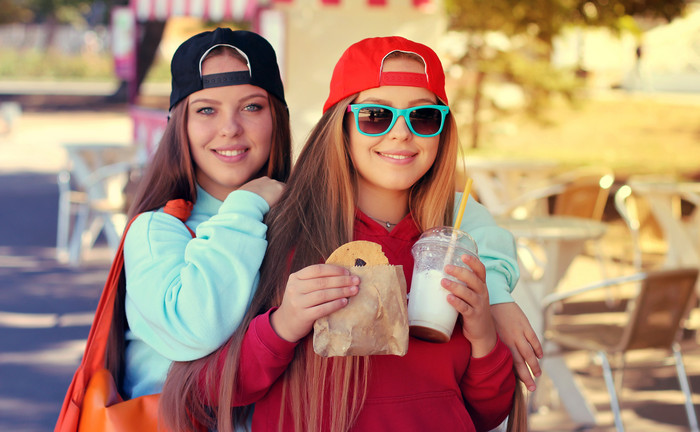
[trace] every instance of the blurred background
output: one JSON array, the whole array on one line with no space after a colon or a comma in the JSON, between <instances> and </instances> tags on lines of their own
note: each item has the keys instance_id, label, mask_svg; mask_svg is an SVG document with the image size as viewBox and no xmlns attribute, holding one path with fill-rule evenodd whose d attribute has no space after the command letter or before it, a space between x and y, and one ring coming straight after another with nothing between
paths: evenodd
<instances>
[{"instance_id":1,"label":"blurred background","mask_svg":"<svg viewBox=\"0 0 700 432\"><path fill-rule=\"evenodd\" d=\"M80 82L85 93L88 84L99 84L108 101L167 109L165 100L148 100L149 89L157 88L162 96L168 93L170 57L181 41L199 31L221 25L258 31L272 42L278 54L288 95L296 146L301 145L309 129L319 117L333 65L347 46L364 37L396 34L422 41L438 50L448 72L451 101L463 132L462 141L469 154L493 156L501 155L559 159L570 164L603 163L629 173L669 171L682 175L696 175L698 170L691 158L677 156L696 150L698 116L686 108L685 100L700 93L699 2L684 0L649 1L639 0L559 1L537 0L468 1L438 0L179 0L83 1L3 0L0 16L0 77L8 89L2 100L18 99L11 94L29 81L30 88Z\"/></svg>"},{"instance_id":2,"label":"blurred background","mask_svg":"<svg viewBox=\"0 0 700 432\"><path fill-rule=\"evenodd\" d=\"M370 36L401 35L434 47L445 65L450 103L460 129L459 190L466 175L474 179L473 193L517 238L523 276L515 292L544 294L527 307L528 299L517 299L545 341L545 330L563 319L542 305L545 295L640 272L700 266L700 31L700 1L681 0L0 0L0 197L5 204L0 211L0 430L27 431L50 430L82 351L97 300L123 226L130 194L165 128L170 87L169 61L180 42L201 31L221 26L258 31L275 46L283 77L297 151L320 116L334 64L349 44ZM700 352L696 335L700 320L696 297L692 297L673 341L682 343L690 390L684 394L672 369L658 367L625 373L625 384L618 387L622 419L629 430L694 431L688 412L700 407ZM529 401L532 431L620 430L599 363L579 350L548 343L548 355L562 356L579 389L557 388L556 372L546 373ZM620 314L640 292L638 286L604 293L608 310L595 310L595 323L608 320L607 312ZM559 210L574 195L576 211ZM571 405L588 406L581 412Z\"/></svg>"}]
</instances>

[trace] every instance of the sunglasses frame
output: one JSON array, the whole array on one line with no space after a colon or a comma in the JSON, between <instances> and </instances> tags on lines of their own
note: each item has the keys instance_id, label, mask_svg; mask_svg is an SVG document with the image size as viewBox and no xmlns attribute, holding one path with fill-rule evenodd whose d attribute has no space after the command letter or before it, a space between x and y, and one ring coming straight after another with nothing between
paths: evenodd
<instances>
[{"instance_id":1,"label":"sunglasses frame","mask_svg":"<svg viewBox=\"0 0 700 432\"><path fill-rule=\"evenodd\" d=\"M438 135L442 132L445 123L445 119L450 110L448 106L444 105L422 105L401 109L379 104L369 103L364 104L349 104L347 108L346 112L353 113L357 130L363 135L373 137L381 136L387 134L393 127L400 116L403 116L406 123L413 134L420 137L432 137ZM359 124L359 110L370 107L376 107L388 110L392 113L392 120L386 130L380 133L373 134L362 131ZM420 134L414 130L409 114L414 111L423 108L428 108L437 109L441 114L441 122L438 131L432 134Z\"/></svg>"}]
</instances>

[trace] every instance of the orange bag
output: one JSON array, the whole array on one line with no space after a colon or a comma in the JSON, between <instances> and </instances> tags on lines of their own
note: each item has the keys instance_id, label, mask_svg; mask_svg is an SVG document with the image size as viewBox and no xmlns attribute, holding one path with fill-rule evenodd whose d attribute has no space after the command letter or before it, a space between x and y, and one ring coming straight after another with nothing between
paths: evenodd
<instances>
[{"instance_id":1,"label":"orange bag","mask_svg":"<svg viewBox=\"0 0 700 432\"><path fill-rule=\"evenodd\" d=\"M100 298L89 334L83 358L70 384L54 432L73 432L126 431L133 432L158 431L158 404L159 394L148 395L124 401L120 395L114 378L105 367L105 355L120 275L124 266L123 245L127 230L131 225L133 218L127 226L111 266L109 275ZM163 210L185 222L189 216L193 204L180 199L169 201Z\"/></svg>"}]
</instances>

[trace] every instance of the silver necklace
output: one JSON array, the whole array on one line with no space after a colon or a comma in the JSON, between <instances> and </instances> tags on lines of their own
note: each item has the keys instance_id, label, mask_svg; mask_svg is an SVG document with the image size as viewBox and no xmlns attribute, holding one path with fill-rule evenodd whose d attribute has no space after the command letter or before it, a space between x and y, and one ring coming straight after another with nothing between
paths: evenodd
<instances>
[{"instance_id":1,"label":"silver necklace","mask_svg":"<svg viewBox=\"0 0 700 432\"><path fill-rule=\"evenodd\" d=\"M368 215L370 218L383 225L388 229L392 229L390 228L397 225L397 223L392 223L388 221L381 220Z\"/></svg>"}]
</instances>

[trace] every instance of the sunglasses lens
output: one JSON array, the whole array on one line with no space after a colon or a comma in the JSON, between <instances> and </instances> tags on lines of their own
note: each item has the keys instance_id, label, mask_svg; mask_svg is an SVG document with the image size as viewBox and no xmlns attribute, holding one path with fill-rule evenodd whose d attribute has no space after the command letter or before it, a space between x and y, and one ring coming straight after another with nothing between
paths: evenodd
<instances>
[{"instance_id":1,"label":"sunglasses lens","mask_svg":"<svg viewBox=\"0 0 700 432\"><path fill-rule=\"evenodd\" d=\"M357 115L357 121L360 131L367 134L381 134L387 131L387 130L391 124L393 117L393 113L389 110L379 107L365 107L360 109Z\"/></svg>"},{"instance_id":2,"label":"sunglasses lens","mask_svg":"<svg viewBox=\"0 0 700 432\"><path fill-rule=\"evenodd\" d=\"M443 119L441 112L435 108L418 108L412 111L409 114L410 121L414 131L418 134L423 135L432 135L437 133L440 129Z\"/></svg>"}]
</instances>

